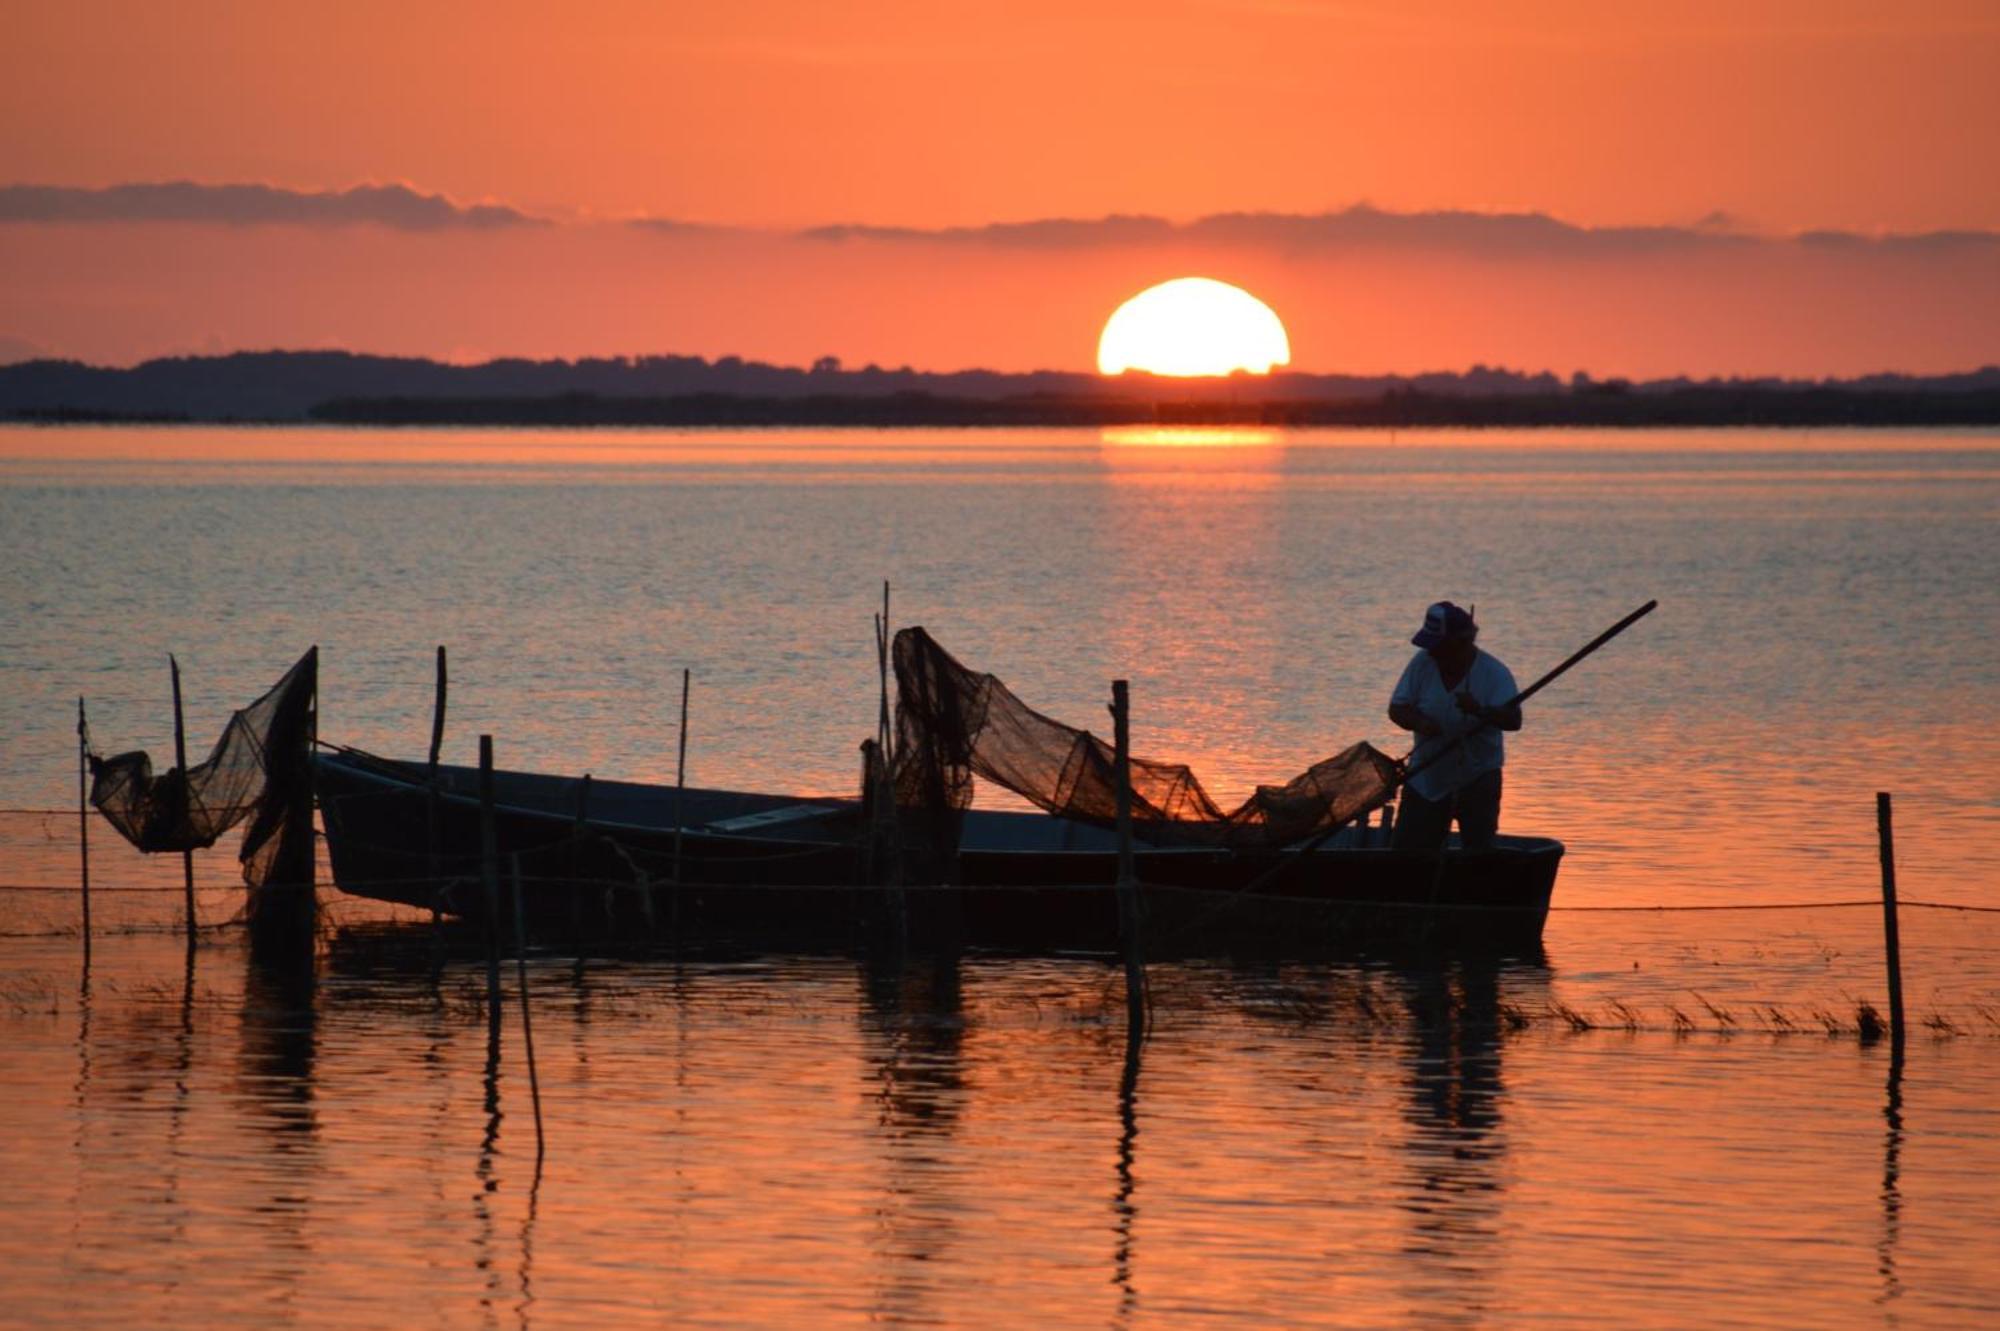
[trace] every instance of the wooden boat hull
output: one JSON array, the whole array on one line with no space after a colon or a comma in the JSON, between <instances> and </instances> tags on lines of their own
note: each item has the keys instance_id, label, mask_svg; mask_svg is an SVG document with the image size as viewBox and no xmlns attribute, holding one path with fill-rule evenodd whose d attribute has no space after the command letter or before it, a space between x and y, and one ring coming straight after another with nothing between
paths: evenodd
<instances>
[{"instance_id":1,"label":"wooden boat hull","mask_svg":"<svg viewBox=\"0 0 2000 1331\"><path fill-rule=\"evenodd\" d=\"M496 906L509 914L517 871L525 913L535 928L646 938L696 930L775 942L865 934L887 928L997 948L1107 950L1118 947L1115 844L1106 830L1030 813L968 813L954 885L872 886L859 807L854 801L699 789L685 791L500 771L495 777ZM1287 954L1432 946L1523 954L1537 950L1563 848L1547 838L1504 837L1489 851L1404 852L1387 848L1376 829L1350 829L1313 854L1143 847L1136 854L1149 956L1261 950ZM475 771L440 767L435 793L424 768L337 751L315 759L322 818L336 884L343 892L479 921L489 912Z\"/></svg>"}]
</instances>

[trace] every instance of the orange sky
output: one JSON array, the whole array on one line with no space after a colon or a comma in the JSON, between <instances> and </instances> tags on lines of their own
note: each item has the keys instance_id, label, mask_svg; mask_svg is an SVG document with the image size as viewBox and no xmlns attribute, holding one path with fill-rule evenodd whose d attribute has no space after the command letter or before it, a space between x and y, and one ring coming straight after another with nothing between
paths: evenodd
<instances>
[{"instance_id":1,"label":"orange sky","mask_svg":"<svg viewBox=\"0 0 2000 1331\"><path fill-rule=\"evenodd\" d=\"M1300 369L1413 370L1484 360L1615 373L1958 367L2000 358L2000 245L1809 255L1782 238L1820 228L1876 234L2000 230L2000 12L1980 3L1384 4L1272 0L819 4L769 0L710 6L645 3L148 3L75 0L12 7L0 61L0 185L98 187L177 180L319 192L392 181L464 204L492 201L555 224L498 234L458 226L420 233L380 223L78 222L1 213L0 355L50 352L103 360L235 345L345 345L433 354L659 352L1085 368L1103 315L1175 264L1252 285L1291 325ZM1742 253L1662 256L1586 243L1526 256L1479 236L1356 246L1260 235L1052 248L980 240L803 241L784 233L834 222L919 229L1141 213L1183 222L1225 212L1325 215L1364 201L1391 212L1543 213L1581 227L1692 226L1720 211L1731 229L1770 238ZM725 224L721 237L636 237L622 223L636 216Z\"/></svg>"}]
</instances>

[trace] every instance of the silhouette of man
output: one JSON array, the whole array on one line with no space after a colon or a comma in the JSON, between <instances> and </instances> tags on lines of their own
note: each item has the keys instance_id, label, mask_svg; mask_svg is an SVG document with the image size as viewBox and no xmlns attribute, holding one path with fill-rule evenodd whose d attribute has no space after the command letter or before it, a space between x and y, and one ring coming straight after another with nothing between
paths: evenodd
<instances>
[{"instance_id":1,"label":"silhouette of man","mask_svg":"<svg viewBox=\"0 0 2000 1331\"><path fill-rule=\"evenodd\" d=\"M1418 649L1395 686L1388 709L1389 720L1418 737L1408 765L1417 772L1404 787L1392 844L1399 849L1434 850L1444 845L1453 821L1458 823L1463 848L1490 848L1497 830L1501 798L1504 745L1501 731L1517 731L1522 725L1521 708L1507 705L1519 690L1507 666L1476 646L1478 627L1471 613L1446 600L1429 606L1422 628L1410 640Z\"/></svg>"}]
</instances>

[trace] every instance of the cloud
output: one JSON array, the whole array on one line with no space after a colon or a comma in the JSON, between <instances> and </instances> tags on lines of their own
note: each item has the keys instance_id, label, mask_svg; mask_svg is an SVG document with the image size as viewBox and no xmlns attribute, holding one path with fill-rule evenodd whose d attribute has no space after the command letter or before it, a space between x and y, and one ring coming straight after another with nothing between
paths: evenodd
<instances>
[{"instance_id":1,"label":"cloud","mask_svg":"<svg viewBox=\"0 0 2000 1331\"><path fill-rule=\"evenodd\" d=\"M1001 249L1072 250L1169 243L1303 255L1363 249L1407 249L1486 258L1610 258L1792 246L1906 253L1960 253L2000 245L2000 232L1967 230L1873 236L1855 232L1815 231L1789 237L1762 235L1739 229L1726 214L1716 213L1687 225L1585 227L1536 212L1481 212L1458 210L1391 212L1364 205L1318 214L1247 212L1213 214L1183 224L1145 215L1115 215L1097 219L1056 219L939 229L846 225L817 227L798 233L805 239L823 242L921 243Z\"/></svg>"},{"instance_id":2,"label":"cloud","mask_svg":"<svg viewBox=\"0 0 2000 1331\"><path fill-rule=\"evenodd\" d=\"M43 358L48 353L41 346L29 340L0 333L0 365L10 364Z\"/></svg>"},{"instance_id":3,"label":"cloud","mask_svg":"<svg viewBox=\"0 0 2000 1331\"><path fill-rule=\"evenodd\" d=\"M1952 255L1974 253L2000 246L2000 232L1977 230L1945 230L1917 233L1892 233L1875 236L1843 231L1818 230L1800 233L1795 239L1798 244L1811 248L1837 250L1872 250L1878 252L1915 255Z\"/></svg>"},{"instance_id":4,"label":"cloud","mask_svg":"<svg viewBox=\"0 0 2000 1331\"><path fill-rule=\"evenodd\" d=\"M635 230L657 235L686 237L722 234L735 229L711 224L656 216L626 218L623 224Z\"/></svg>"},{"instance_id":5,"label":"cloud","mask_svg":"<svg viewBox=\"0 0 2000 1331\"><path fill-rule=\"evenodd\" d=\"M819 226L798 233L805 239L830 242L857 241L916 242L985 245L1006 248L1061 249L1168 242L1185 230L1164 219L1142 215L1111 215L1097 220L1049 219L930 230L915 228L846 224Z\"/></svg>"},{"instance_id":6,"label":"cloud","mask_svg":"<svg viewBox=\"0 0 2000 1331\"><path fill-rule=\"evenodd\" d=\"M1146 214L1113 214L1097 218L1054 218L937 228L857 223L824 225L784 234L656 216L630 217L617 224L637 233L679 238L784 235L818 245L932 246L1024 253L1136 250L1172 246L1298 258L1387 250L1488 259L1586 260L1704 253L1801 251L1942 258L2000 252L2000 231L1969 229L1877 234L1823 229L1784 235L1757 233L1721 211L1685 224L1586 227L1539 212L1448 210L1397 212L1361 204L1324 213L1224 212L1181 222ZM0 224L180 223L331 228L370 225L411 232L594 225L587 220L558 221L499 203L465 205L397 183L310 192L260 184L206 184L182 181L89 188L21 184L0 186Z\"/></svg>"},{"instance_id":7,"label":"cloud","mask_svg":"<svg viewBox=\"0 0 2000 1331\"><path fill-rule=\"evenodd\" d=\"M539 220L508 206L493 204L460 205L441 195L423 194L404 185L364 185L338 191L301 191L259 184L208 184L181 182L123 184L100 188L24 185L0 186L0 222L41 223L190 222L244 226L271 225L330 227L377 225L399 230L494 229L539 224Z\"/></svg>"}]
</instances>

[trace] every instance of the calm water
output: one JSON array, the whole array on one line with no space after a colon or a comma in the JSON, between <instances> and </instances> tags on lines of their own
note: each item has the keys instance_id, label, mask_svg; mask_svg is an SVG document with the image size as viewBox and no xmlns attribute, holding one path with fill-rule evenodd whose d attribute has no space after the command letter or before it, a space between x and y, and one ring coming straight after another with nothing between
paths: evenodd
<instances>
[{"instance_id":1,"label":"calm water","mask_svg":"<svg viewBox=\"0 0 2000 1331\"><path fill-rule=\"evenodd\" d=\"M1371 965L1157 967L1153 1038L1127 1051L1116 974L1097 959L911 961L825 957L535 958L531 975L550 1152L538 1186L515 1014L493 1060L474 965L427 967L421 934L340 900L316 983L260 973L225 929L185 968L169 892L102 895L93 967L79 973L74 893L0 891L0 1308L21 1324L762 1324L883 1321L957 1324L1970 1325L2000 1316L2000 914L1905 911L1906 984L1920 1028L1901 1078L1852 1032L1857 1001L1883 1002L1878 910L1554 914L1544 964L1422 970ZM1538 700L1510 749L1506 823L1566 840L1560 907L1725 906L1867 901L1876 891L1873 791L1895 790L1905 897L2000 908L2000 433L1892 433L532 433L0 430L0 807L58 809L75 800L74 698L86 693L100 745L171 751L165 653L181 657L195 748L310 643L321 645L324 735L398 754L426 743L433 646L453 652L448 757L494 732L503 765L670 779L681 667L695 671L690 776L714 784L845 792L875 709L869 618L888 576L897 611L1055 716L1098 726L1111 677L1131 677L1140 751L1190 761L1225 804L1360 737L1393 747L1381 709L1428 600L1477 602L1486 644L1525 681L1649 596L1662 609ZM69 883L75 823L55 815L0 813L0 881ZM100 884L172 884L176 869L115 854L96 827ZM204 861L203 920L233 911L229 861Z\"/></svg>"}]
</instances>

